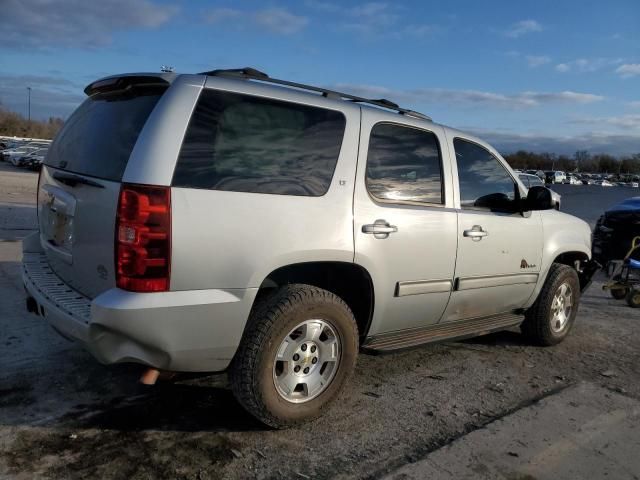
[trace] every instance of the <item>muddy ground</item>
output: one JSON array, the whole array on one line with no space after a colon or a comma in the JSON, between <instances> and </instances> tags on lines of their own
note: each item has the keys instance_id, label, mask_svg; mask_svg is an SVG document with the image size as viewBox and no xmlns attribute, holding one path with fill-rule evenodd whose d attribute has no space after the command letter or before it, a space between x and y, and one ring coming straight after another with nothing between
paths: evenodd
<instances>
[{"instance_id":1,"label":"muddy ground","mask_svg":"<svg viewBox=\"0 0 640 480\"><path fill-rule=\"evenodd\" d=\"M26 313L20 273L21 239L33 228L36 175L0 163L0 478L97 478L112 479L183 478L187 479L242 478L379 478L480 427L578 382L586 381L640 400L640 312L606 296L598 280L585 294L573 332L563 344L550 348L529 347L516 330L465 341L433 345L387 356L361 356L351 385L328 415L302 427L280 432L266 429L243 411L228 391L224 375L183 378L151 388L137 385L140 367L125 365L104 367L78 346L59 337L40 318ZM614 189L567 190L562 192L568 209L572 202L591 216L632 192ZM592 208L584 209L584 201L591 202Z\"/></svg>"}]
</instances>

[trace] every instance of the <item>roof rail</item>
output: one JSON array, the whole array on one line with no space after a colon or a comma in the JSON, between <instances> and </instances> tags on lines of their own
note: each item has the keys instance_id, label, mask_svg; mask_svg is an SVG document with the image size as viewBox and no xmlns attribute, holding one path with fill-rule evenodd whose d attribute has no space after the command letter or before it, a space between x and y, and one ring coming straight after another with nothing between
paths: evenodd
<instances>
[{"instance_id":1,"label":"roof rail","mask_svg":"<svg viewBox=\"0 0 640 480\"><path fill-rule=\"evenodd\" d=\"M417 118L431 121L432 119L428 116L418 112L400 107L395 103L383 98L381 99L370 99L319 87L283 80L272 78L265 73L250 67L235 69L219 69L199 73L202 75L235 78L247 79L291 87L299 89L321 93L324 97L345 99L353 102L370 104L387 109L396 111L401 114Z\"/></svg>"}]
</instances>

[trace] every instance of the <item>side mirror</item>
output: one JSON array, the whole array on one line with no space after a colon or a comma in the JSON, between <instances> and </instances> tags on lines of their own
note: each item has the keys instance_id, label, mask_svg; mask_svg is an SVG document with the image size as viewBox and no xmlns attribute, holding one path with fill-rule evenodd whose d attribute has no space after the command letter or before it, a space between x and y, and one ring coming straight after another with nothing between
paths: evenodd
<instances>
[{"instance_id":1,"label":"side mirror","mask_svg":"<svg viewBox=\"0 0 640 480\"><path fill-rule=\"evenodd\" d=\"M528 191L524 206L524 211L544 210L548 210L554 208L551 192L548 188L540 186L533 186Z\"/></svg>"}]
</instances>

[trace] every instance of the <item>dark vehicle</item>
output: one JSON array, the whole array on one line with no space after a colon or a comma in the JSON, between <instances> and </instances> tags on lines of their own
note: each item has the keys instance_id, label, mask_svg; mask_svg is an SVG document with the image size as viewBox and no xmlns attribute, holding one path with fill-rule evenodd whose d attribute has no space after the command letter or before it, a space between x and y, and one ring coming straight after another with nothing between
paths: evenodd
<instances>
[{"instance_id":1,"label":"dark vehicle","mask_svg":"<svg viewBox=\"0 0 640 480\"><path fill-rule=\"evenodd\" d=\"M640 196L627 199L608 210L601 216L596 224L593 235L593 255L595 260L604 265L613 260L622 260L629 250L634 238L640 235ZM632 253L631 258L635 260L640 260L640 251Z\"/></svg>"}]
</instances>

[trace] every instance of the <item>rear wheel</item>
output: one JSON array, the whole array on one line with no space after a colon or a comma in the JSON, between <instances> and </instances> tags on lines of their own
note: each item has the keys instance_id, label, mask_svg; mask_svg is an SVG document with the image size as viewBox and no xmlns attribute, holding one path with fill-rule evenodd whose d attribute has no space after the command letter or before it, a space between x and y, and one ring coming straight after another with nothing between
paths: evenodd
<instances>
[{"instance_id":1,"label":"rear wheel","mask_svg":"<svg viewBox=\"0 0 640 480\"><path fill-rule=\"evenodd\" d=\"M295 284L282 287L274 294L260 301L253 311L241 345L234 359L230 373L233 392L240 403L253 415L267 425L278 428L290 426L308 421L322 414L338 395L350 377L355 366L358 350L358 332L355 320L348 306L338 297L332 293L309 285Z\"/></svg>"},{"instance_id":2,"label":"rear wheel","mask_svg":"<svg viewBox=\"0 0 640 480\"><path fill-rule=\"evenodd\" d=\"M576 271L572 268L562 264L554 263L551 267L544 285L535 303L527 312L521 328L524 335L537 344L545 346L554 345L561 342L568 334L574 322L579 303L580 290L578 277Z\"/></svg>"},{"instance_id":3,"label":"rear wheel","mask_svg":"<svg viewBox=\"0 0 640 480\"><path fill-rule=\"evenodd\" d=\"M627 293L626 300L628 304L628 305L634 308L640 308L640 290L632 289Z\"/></svg>"},{"instance_id":4,"label":"rear wheel","mask_svg":"<svg viewBox=\"0 0 640 480\"><path fill-rule=\"evenodd\" d=\"M627 288L612 288L611 290L610 288L610 293L613 298L617 300L625 299L629 293L629 289Z\"/></svg>"}]
</instances>

